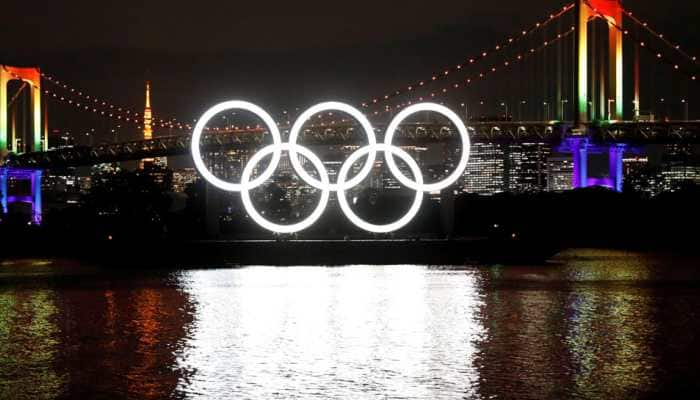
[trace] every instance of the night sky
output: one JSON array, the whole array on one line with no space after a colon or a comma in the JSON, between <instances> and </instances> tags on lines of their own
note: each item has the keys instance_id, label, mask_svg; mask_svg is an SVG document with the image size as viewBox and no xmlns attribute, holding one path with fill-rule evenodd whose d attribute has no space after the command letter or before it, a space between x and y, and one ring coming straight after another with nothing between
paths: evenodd
<instances>
[{"instance_id":1,"label":"night sky","mask_svg":"<svg viewBox=\"0 0 700 400\"><path fill-rule=\"evenodd\" d=\"M320 100L334 99L358 102L425 77L445 66L453 65L540 20L569 2L553 0L503 0L495 2L459 1L357 1L349 2L307 1L283 2L201 1L189 2L154 0L146 2L80 1L5 2L0 34L3 40L0 62L18 65L40 65L44 71L93 94L136 109L143 106L143 80L153 80L153 106L155 115L195 118L206 108L220 100L242 98L257 102L272 112L306 106ZM700 49L700 1L674 1L628 0L624 6L680 42L691 52ZM76 120L75 115L56 106L53 121L67 127ZM488 98L494 87L484 87L462 96ZM500 82L499 96L513 84Z\"/></svg>"}]
</instances>

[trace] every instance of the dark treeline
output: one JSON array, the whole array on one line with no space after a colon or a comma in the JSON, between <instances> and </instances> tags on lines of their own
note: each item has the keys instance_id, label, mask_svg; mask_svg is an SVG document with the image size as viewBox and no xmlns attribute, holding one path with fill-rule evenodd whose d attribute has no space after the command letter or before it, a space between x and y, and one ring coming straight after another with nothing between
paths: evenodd
<instances>
[{"instance_id":1,"label":"dark treeline","mask_svg":"<svg viewBox=\"0 0 700 400\"><path fill-rule=\"evenodd\" d=\"M90 192L75 206L47 211L41 227L27 225L27 216L10 214L3 219L0 230L3 243L18 246L57 244L77 248L104 241L141 243L214 239L273 239L298 238L302 239L385 238L442 238L483 237L536 244L553 243L563 246L594 246L651 249L695 250L699 221L700 188L692 184L650 199L632 192L616 193L600 187L560 193L507 193L490 196L463 194L441 196L441 200L425 197L418 216L404 229L390 235L373 235L356 228L341 212L336 201L331 201L320 220L310 228L296 235L279 237L257 226L246 213L238 196L225 193L199 182L189 185L176 207L177 201L169 190L170 174L161 174L158 180L146 173L123 171L95 178ZM348 195L350 204L360 217L374 223L385 223L397 219L407 211L415 194L401 191L367 191ZM270 219L282 223L290 223L306 216L315 208L318 196L297 196L302 200L290 201L285 196L286 190L272 184L253 193L254 202Z\"/></svg>"}]
</instances>

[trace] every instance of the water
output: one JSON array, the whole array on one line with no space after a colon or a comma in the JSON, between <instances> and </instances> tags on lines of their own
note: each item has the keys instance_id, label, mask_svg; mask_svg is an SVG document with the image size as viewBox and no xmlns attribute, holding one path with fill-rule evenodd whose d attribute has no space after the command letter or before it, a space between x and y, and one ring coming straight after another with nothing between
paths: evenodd
<instances>
[{"instance_id":1,"label":"water","mask_svg":"<svg viewBox=\"0 0 700 400\"><path fill-rule=\"evenodd\" d=\"M560 255L555 262L540 266L374 266L270 268L263 267L157 272L116 272L70 262L32 260L4 261L0 266L0 398L259 398L476 399L644 398L676 395L698 387L700 379L700 278L699 259L595 250L577 250Z\"/></svg>"}]
</instances>

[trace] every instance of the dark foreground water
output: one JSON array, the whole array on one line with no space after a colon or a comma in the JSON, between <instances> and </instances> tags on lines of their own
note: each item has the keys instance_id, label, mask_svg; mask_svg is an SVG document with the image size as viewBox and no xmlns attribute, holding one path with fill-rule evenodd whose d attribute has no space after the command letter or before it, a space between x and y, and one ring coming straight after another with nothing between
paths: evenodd
<instances>
[{"instance_id":1,"label":"dark foreground water","mask_svg":"<svg viewBox=\"0 0 700 400\"><path fill-rule=\"evenodd\" d=\"M270 268L266 267L158 272L118 272L66 262L32 260L4 261L0 266L0 399L46 398L340 398L349 399L422 398L528 398L532 399L599 398L609 399L687 397L700 386L700 259L594 250L577 250L561 254L555 262L540 266L374 266Z\"/></svg>"}]
</instances>

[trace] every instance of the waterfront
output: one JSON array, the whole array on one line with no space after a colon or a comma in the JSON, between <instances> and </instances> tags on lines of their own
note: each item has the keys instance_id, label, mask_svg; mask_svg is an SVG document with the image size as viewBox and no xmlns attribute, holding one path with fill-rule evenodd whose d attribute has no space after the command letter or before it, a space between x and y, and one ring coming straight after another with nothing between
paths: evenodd
<instances>
[{"instance_id":1,"label":"waterfront","mask_svg":"<svg viewBox=\"0 0 700 400\"><path fill-rule=\"evenodd\" d=\"M604 250L570 250L544 265L518 266L485 265L445 266L245 267L191 270L172 269L124 272L71 262L28 259L2 262L0 269L0 398L356 398L643 398L669 396L699 387L700 272L698 257L677 257Z\"/></svg>"}]
</instances>

